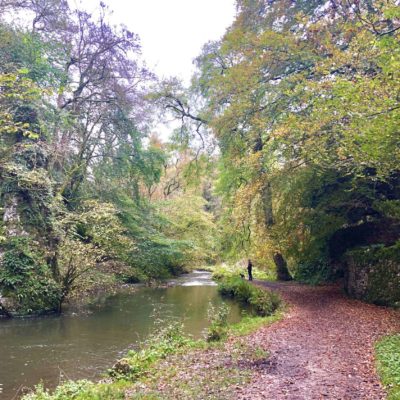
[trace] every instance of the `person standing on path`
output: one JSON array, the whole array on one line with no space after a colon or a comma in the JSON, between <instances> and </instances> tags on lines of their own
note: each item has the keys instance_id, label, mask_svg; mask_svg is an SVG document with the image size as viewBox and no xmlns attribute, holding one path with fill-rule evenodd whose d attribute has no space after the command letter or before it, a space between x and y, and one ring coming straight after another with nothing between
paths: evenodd
<instances>
[{"instance_id":1,"label":"person standing on path","mask_svg":"<svg viewBox=\"0 0 400 400\"><path fill-rule=\"evenodd\" d=\"M248 264L247 268L248 274L248 280L251 281L253 280L252 271L252 267L253 267L252 263L250 259L248 259Z\"/></svg>"}]
</instances>

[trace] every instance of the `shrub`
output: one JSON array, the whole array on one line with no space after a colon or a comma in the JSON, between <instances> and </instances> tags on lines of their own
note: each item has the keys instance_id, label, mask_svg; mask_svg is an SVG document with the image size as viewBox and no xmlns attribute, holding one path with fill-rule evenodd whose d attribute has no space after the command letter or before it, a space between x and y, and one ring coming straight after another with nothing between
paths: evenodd
<instances>
[{"instance_id":1,"label":"shrub","mask_svg":"<svg viewBox=\"0 0 400 400\"><path fill-rule=\"evenodd\" d=\"M322 283L331 281L335 278L332 273L332 270L328 263L324 258L319 260L309 261L304 261L298 264L295 270L295 279L298 281L313 285L317 285Z\"/></svg>"},{"instance_id":2,"label":"shrub","mask_svg":"<svg viewBox=\"0 0 400 400\"><path fill-rule=\"evenodd\" d=\"M272 315L279 307L281 303L280 297L276 293L269 291L255 288L252 295L249 300L249 303L255 308L256 314L263 317Z\"/></svg>"},{"instance_id":3,"label":"shrub","mask_svg":"<svg viewBox=\"0 0 400 400\"><path fill-rule=\"evenodd\" d=\"M253 287L243 279L239 277L233 276L229 276L231 277L221 278L218 284L218 289L221 294L226 296L233 297L242 302L248 302L248 299L252 296Z\"/></svg>"},{"instance_id":4,"label":"shrub","mask_svg":"<svg viewBox=\"0 0 400 400\"><path fill-rule=\"evenodd\" d=\"M218 289L221 294L227 296L232 297L243 303L249 304L254 310L257 315L264 316L272 315L279 307L281 303L280 297L275 293L260 288L249 283L240 277L231 276L220 279L218 283Z\"/></svg>"}]
</instances>

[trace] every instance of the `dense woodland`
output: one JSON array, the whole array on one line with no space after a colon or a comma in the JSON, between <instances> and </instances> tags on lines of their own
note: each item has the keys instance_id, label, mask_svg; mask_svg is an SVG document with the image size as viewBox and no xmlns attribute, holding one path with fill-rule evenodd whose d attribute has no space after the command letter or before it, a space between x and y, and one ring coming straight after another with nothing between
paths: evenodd
<instances>
[{"instance_id":1,"label":"dense woodland","mask_svg":"<svg viewBox=\"0 0 400 400\"><path fill-rule=\"evenodd\" d=\"M197 69L190 87L185 87L177 77L162 81L149 71L140 55L140 41L136 34L110 22L108 7L101 2L95 15L73 8L65 0L0 0L0 263L0 313L8 316L60 310L65 301L95 288L165 278L196 266L251 258L256 266L276 272L279 279L295 279L312 283L342 279L349 295L380 304L396 304L400 299L400 93L400 7L396 0L325 1L237 0L237 18L221 40L207 43L195 61ZM168 143L153 134L155 123L173 118L176 122Z\"/></svg>"}]
</instances>

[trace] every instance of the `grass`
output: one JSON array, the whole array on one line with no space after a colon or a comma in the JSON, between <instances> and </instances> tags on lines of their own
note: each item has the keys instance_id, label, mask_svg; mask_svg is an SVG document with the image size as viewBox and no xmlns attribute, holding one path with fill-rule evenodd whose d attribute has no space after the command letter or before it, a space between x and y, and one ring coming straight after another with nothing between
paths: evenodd
<instances>
[{"instance_id":1,"label":"grass","mask_svg":"<svg viewBox=\"0 0 400 400\"><path fill-rule=\"evenodd\" d=\"M202 348L193 348L189 351L184 351L172 355L154 366L150 374L137 382L127 391L127 397L131 399L188 399L226 399L235 397L234 389L249 383L255 366L267 359L269 355L265 349L248 342L246 338L241 337L251 333L266 325L273 323L282 317L283 313L279 312L269 317L256 317L249 315L245 316L241 322L229 326L227 336L231 340L203 344Z\"/></svg>"},{"instance_id":2,"label":"grass","mask_svg":"<svg viewBox=\"0 0 400 400\"><path fill-rule=\"evenodd\" d=\"M382 382L388 393L388 400L400 400L400 334L392 336L388 336L380 340L376 345L377 368Z\"/></svg>"},{"instance_id":3,"label":"grass","mask_svg":"<svg viewBox=\"0 0 400 400\"><path fill-rule=\"evenodd\" d=\"M246 315L242 318L240 322L230 325L229 330L229 335L237 337L245 336L251 333L256 331L264 326L266 326L278 321L283 317L283 310L279 310L272 315L265 317Z\"/></svg>"},{"instance_id":4,"label":"grass","mask_svg":"<svg viewBox=\"0 0 400 400\"><path fill-rule=\"evenodd\" d=\"M24 396L23 400L101 400L124 400L125 392L128 382L115 382L111 384L103 383L96 383L86 380L80 380L78 381L68 381L57 387L53 393L45 390L42 384L36 386L35 392Z\"/></svg>"},{"instance_id":5,"label":"grass","mask_svg":"<svg viewBox=\"0 0 400 400\"><path fill-rule=\"evenodd\" d=\"M109 375L114 379L134 381L147 374L156 362L167 357L168 355L178 353L182 351L186 351L190 348L195 348L200 345L199 341L195 341L183 335L183 323L173 322L166 325L159 321L159 325L155 332L143 343L142 348L138 351L129 351L127 355L116 363L113 368L109 370Z\"/></svg>"}]
</instances>

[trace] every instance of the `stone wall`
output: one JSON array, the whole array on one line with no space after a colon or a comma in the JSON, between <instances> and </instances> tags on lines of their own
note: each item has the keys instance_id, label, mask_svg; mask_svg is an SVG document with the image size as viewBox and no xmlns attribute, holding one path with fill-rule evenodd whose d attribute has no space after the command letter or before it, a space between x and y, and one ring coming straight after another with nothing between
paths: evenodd
<instances>
[{"instance_id":1,"label":"stone wall","mask_svg":"<svg viewBox=\"0 0 400 400\"><path fill-rule=\"evenodd\" d=\"M381 246L360 248L347 253L346 258L345 284L345 288L348 294L352 297L379 305L396 306L400 306L400 248L398 244L397 246L385 247Z\"/></svg>"}]
</instances>

